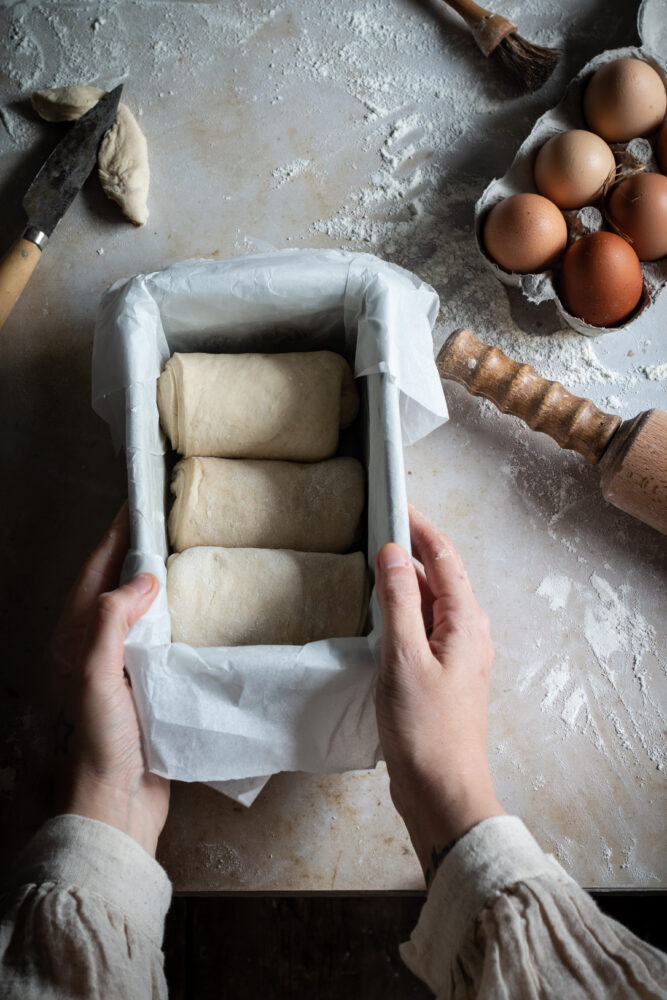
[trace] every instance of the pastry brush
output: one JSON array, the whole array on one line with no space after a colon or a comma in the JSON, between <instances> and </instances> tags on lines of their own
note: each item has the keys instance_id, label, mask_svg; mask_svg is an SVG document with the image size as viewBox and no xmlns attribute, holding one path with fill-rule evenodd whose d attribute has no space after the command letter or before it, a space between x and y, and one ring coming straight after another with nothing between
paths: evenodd
<instances>
[{"instance_id":1,"label":"pastry brush","mask_svg":"<svg viewBox=\"0 0 667 1000\"><path fill-rule=\"evenodd\" d=\"M536 91L544 84L555 68L560 58L560 51L536 45L526 40L517 33L517 28L504 16L490 12L471 0L443 0L446 4L458 13L467 23L479 48L488 57L492 55L526 92Z\"/></svg>"}]
</instances>

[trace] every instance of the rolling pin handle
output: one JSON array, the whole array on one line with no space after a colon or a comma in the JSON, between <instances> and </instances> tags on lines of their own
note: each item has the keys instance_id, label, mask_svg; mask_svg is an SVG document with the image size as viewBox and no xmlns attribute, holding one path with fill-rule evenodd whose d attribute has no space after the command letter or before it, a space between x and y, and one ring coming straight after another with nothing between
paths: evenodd
<instances>
[{"instance_id":1,"label":"rolling pin handle","mask_svg":"<svg viewBox=\"0 0 667 1000\"><path fill-rule=\"evenodd\" d=\"M576 451L592 466L599 462L621 422L620 417L602 412L589 400L574 396L558 382L550 381L539 376L531 366L511 361L498 347L491 347L479 341L468 329L463 328L453 332L443 345L435 360L441 377L456 381L465 386L470 393L491 400L502 412L517 416L533 429L549 435L563 448Z\"/></svg>"}]
</instances>

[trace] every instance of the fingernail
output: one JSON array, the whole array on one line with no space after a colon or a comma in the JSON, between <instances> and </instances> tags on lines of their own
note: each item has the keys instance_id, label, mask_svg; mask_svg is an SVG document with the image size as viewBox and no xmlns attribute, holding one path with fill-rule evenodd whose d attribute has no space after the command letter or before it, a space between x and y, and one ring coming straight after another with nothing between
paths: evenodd
<instances>
[{"instance_id":1,"label":"fingernail","mask_svg":"<svg viewBox=\"0 0 667 1000\"><path fill-rule=\"evenodd\" d=\"M144 595L152 591L154 578L151 574L144 573L139 575L129 582L129 586L133 587L140 594Z\"/></svg>"},{"instance_id":2,"label":"fingernail","mask_svg":"<svg viewBox=\"0 0 667 1000\"><path fill-rule=\"evenodd\" d=\"M406 567L410 565L405 553L399 545L391 543L384 547L380 552L378 558L381 570L386 570L397 567Z\"/></svg>"}]
</instances>

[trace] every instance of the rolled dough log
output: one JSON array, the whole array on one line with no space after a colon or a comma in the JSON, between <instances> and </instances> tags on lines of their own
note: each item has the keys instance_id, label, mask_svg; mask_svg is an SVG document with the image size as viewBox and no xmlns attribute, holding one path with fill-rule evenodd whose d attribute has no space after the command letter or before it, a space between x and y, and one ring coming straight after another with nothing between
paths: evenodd
<instances>
[{"instance_id":1,"label":"rolled dough log","mask_svg":"<svg viewBox=\"0 0 667 1000\"><path fill-rule=\"evenodd\" d=\"M178 463L174 469L171 486L175 499L169 518L169 532L172 548L178 552L194 546L213 546L291 549L300 551L342 553L351 549L357 536L365 495L364 467L355 459L343 457L307 464L270 460L245 460L191 457Z\"/></svg>"},{"instance_id":2,"label":"rolled dough log","mask_svg":"<svg viewBox=\"0 0 667 1000\"><path fill-rule=\"evenodd\" d=\"M102 139L98 153L98 170L102 188L107 196L118 203L126 217L137 225L144 225L148 217L147 202L149 183L148 153L146 140L136 120L126 105L120 102L114 123ZM101 88L75 85L67 87L36 91L32 94L32 105L39 115L47 121L59 122L76 120L97 103L105 93Z\"/></svg>"},{"instance_id":3,"label":"rolled dough log","mask_svg":"<svg viewBox=\"0 0 667 1000\"><path fill-rule=\"evenodd\" d=\"M174 354L159 377L157 395L161 423L175 450L185 456L205 456L316 461L331 457L336 451L340 428L350 425L358 410L358 395L349 366L342 356L328 351L275 354Z\"/></svg>"},{"instance_id":4,"label":"rolled dough log","mask_svg":"<svg viewBox=\"0 0 667 1000\"><path fill-rule=\"evenodd\" d=\"M173 640L198 647L267 644L299 645L323 639L361 634L367 613L368 591L365 557L361 552L344 555L249 548L195 547L170 557L168 561L167 590Z\"/></svg>"}]
</instances>

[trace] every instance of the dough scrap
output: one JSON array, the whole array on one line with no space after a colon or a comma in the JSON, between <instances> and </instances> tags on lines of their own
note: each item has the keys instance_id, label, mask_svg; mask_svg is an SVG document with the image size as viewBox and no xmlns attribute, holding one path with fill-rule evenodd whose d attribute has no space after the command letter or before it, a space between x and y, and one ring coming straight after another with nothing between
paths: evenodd
<instances>
[{"instance_id":1,"label":"dough scrap","mask_svg":"<svg viewBox=\"0 0 667 1000\"><path fill-rule=\"evenodd\" d=\"M146 140L135 118L125 104L119 103L115 120L103 138L98 153L98 171L103 190L107 196L119 204L124 214L136 225L144 225L148 218L147 202L149 182L148 150ZM105 93L101 88L85 86L72 86L36 91L32 94L32 105L39 115L47 121L59 122L76 120L98 102Z\"/></svg>"},{"instance_id":2,"label":"dough scrap","mask_svg":"<svg viewBox=\"0 0 667 1000\"><path fill-rule=\"evenodd\" d=\"M275 354L232 354L174 353L158 379L157 398L161 424L175 450L185 457L193 456L317 461L331 457L336 452L340 428L348 427L357 414L359 401L351 370L342 355L326 351Z\"/></svg>"},{"instance_id":3,"label":"dough scrap","mask_svg":"<svg viewBox=\"0 0 667 1000\"><path fill-rule=\"evenodd\" d=\"M363 466L355 458L341 457L313 463L299 463L271 460L253 460L192 457L179 461L172 474L171 490L175 498L169 517L169 534L172 547L177 553L193 546L214 546L283 549L316 552L344 553L354 545L364 504L365 476Z\"/></svg>"},{"instance_id":4,"label":"dough scrap","mask_svg":"<svg viewBox=\"0 0 667 1000\"><path fill-rule=\"evenodd\" d=\"M298 645L329 638L360 635L366 619L368 600L368 583L365 558L361 552L343 555L249 548L196 547L172 556L168 559L167 590L173 642L183 642L196 647L274 644Z\"/></svg>"}]
</instances>

